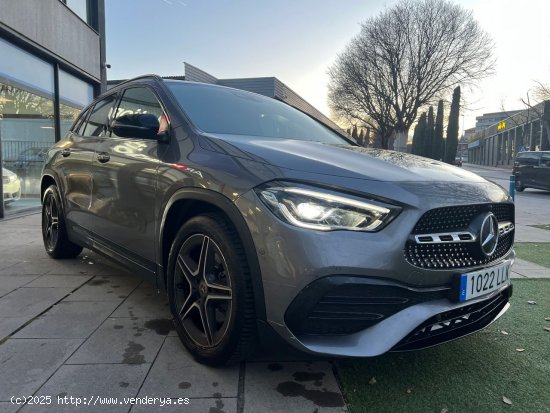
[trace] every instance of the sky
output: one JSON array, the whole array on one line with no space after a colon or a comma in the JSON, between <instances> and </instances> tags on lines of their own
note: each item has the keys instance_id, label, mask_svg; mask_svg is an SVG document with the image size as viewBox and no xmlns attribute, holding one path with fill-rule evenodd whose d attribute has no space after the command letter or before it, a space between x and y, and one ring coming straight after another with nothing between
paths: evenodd
<instances>
[{"instance_id":1,"label":"sky","mask_svg":"<svg viewBox=\"0 0 550 413\"><path fill-rule=\"evenodd\" d=\"M122 79L149 73L164 75L183 75L184 69L183 62L188 62L219 78L275 76L326 115L330 116L327 100L328 69L349 42L360 30L360 23L394 4L396 0L278 0L274 1L242 0L106 0L106 30L108 79ZM459 0L454 1L471 11L483 29L490 34L495 43L496 73L478 84L474 89L463 89L464 103L461 129L475 126L475 117L483 113L523 108L520 100L534 84L535 79L550 84L550 26L547 19L550 14L550 0Z\"/></svg>"}]
</instances>

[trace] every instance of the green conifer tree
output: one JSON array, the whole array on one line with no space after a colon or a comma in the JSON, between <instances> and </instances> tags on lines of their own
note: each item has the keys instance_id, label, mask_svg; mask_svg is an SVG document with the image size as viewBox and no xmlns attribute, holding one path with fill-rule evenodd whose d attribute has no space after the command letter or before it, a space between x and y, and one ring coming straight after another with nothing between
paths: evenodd
<instances>
[{"instance_id":1,"label":"green conifer tree","mask_svg":"<svg viewBox=\"0 0 550 413\"><path fill-rule=\"evenodd\" d=\"M434 134L434 117L433 106L430 106L427 117L427 121L424 140L424 152L423 156L433 158Z\"/></svg>"},{"instance_id":2,"label":"green conifer tree","mask_svg":"<svg viewBox=\"0 0 550 413\"><path fill-rule=\"evenodd\" d=\"M424 156L424 140L426 129L426 113L422 113L415 128L413 136L413 154Z\"/></svg>"},{"instance_id":3,"label":"green conifer tree","mask_svg":"<svg viewBox=\"0 0 550 413\"><path fill-rule=\"evenodd\" d=\"M453 92L453 96L451 105L447 131L445 150L445 161L448 163L453 163L455 159L458 146L459 119L460 101L460 92L461 94L460 86L457 86Z\"/></svg>"},{"instance_id":4,"label":"green conifer tree","mask_svg":"<svg viewBox=\"0 0 550 413\"><path fill-rule=\"evenodd\" d=\"M436 118L435 122L434 133L434 144L432 152L432 158L436 160L443 160L444 145L443 136L443 127L444 109L443 100L439 100L438 105Z\"/></svg>"}]
</instances>

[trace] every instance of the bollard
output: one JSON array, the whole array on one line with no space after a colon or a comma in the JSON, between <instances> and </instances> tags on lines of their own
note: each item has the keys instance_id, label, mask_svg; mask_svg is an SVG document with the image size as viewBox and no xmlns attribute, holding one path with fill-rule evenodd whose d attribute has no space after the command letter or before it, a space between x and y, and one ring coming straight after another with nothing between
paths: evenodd
<instances>
[{"instance_id":1,"label":"bollard","mask_svg":"<svg viewBox=\"0 0 550 413\"><path fill-rule=\"evenodd\" d=\"M515 175L511 175L509 178L509 194L514 202L515 200Z\"/></svg>"}]
</instances>

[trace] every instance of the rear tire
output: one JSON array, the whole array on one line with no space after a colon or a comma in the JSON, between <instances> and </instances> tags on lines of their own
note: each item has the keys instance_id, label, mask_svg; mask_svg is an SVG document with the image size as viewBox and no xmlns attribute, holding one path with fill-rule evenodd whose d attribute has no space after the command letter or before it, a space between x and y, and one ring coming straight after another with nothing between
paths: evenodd
<instances>
[{"instance_id":1,"label":"rear tire","mask_svg":"<svg viewBox=\"0 0 550 413\"><path fill-rule=\"evenodd\" d=\"M66 230L64 214L61 200L57 186L52 185L44 191L42 210L42 231L44 246L48 254L53 258L58 259L73 258L79 255L83 248L71 242L68 237Z\"/></svg>"},{"instance_id":2,"label":"rear tire","mask_svg":"<svg viewBox=\"0 0 550 413\"><path fill-rule=\"evenodd\" d=\"M523 192L526 187L524 186L522 181L521 178L516 177L515 184L515 190L518 192Z\"/></svg>"},{"instance_id":3,"label":"rear tire","mask_svg":"<svg viewBox=\"0 0 550 413\"><path fill-rule=\"evenodd\" d=\"M219 366L239 362L252 354L256 346L257 338L255 310L250 270L240 238L232 225L223 215L211 213L193 217L180 228L173 242L169 256L167 278L167 284L170 306L177 332L182 342L198 362L213 366Z\"/></svg>"}]
</instances>

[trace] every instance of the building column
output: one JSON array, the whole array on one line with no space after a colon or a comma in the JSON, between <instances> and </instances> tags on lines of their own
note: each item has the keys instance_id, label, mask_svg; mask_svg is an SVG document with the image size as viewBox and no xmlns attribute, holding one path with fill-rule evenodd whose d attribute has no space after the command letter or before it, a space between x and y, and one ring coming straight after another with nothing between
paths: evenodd
<instances>
[{"instance_id":1,"label":"building column","mask_svg":"<svg viewBox=\"0 0 550 413\"><path fill-rule=\"evenodd\" d=\"M550 150L550 142L549 140L550 136L550 132L548 127L550 124L550 100L544 101L543 109L543 113L541 117L541 150Z\"/></svg>"},{"instance_id":2,"label":"building column","mask_svg":"<svg viewBox=\"0 0 550 413\"><path fill-rule=\"evenodd\" d=\"M533 122L532 120L529 124L529 150L534 150L533 145Z\"/></svg>"},{"instance_id":3,"label":"building column","mask_svg":"<svg viewBox=\"0 0 550 413\"><path fill-rule=\"evenodd\" d=\"M516 158L515 157L517 154L517 146L518 148L517 141L517 129L518 129L517 127L513 129L514 134L513 132L512 149L512 158Z\"/></svg>"},{"instance_id":4,"label":"building column","mask_svg":"<svg viewBox=\"0 0 550 413\"><path fill-rule=\"evenodd\" d=\"M514 140L512 138L512 131L510 130L507 132L506 133L508 141L508 147L506 159L506 165L510 165L510 160L512 159L513 155Z\"/></svg>"},{"instance_id":5,"label":"building column","mask_svg":"<svg viewBox=\"0 0 550 413\"><path fill-rule=\"evenodd\" d=\"M541 128L540 126L541 140L541 142L540 146L542 151L550 149L550 144L549 144L547 136L544 134L548 134L547 127L545 127L546 120L544 116L540 119Z\"/></svg>"},{"instance_id":6,"label":"building column","mask_svg":"<svg viewBox=\"0 0 550 413\"><path fill-rule=\"evenodd\" d=\"M501 151L502 153L502 134L500 133L497 135L495 135L495 148L493 162L491 166L498 166L499 161L501 160L502 156Z\"/></svg>"}]
</instances>

